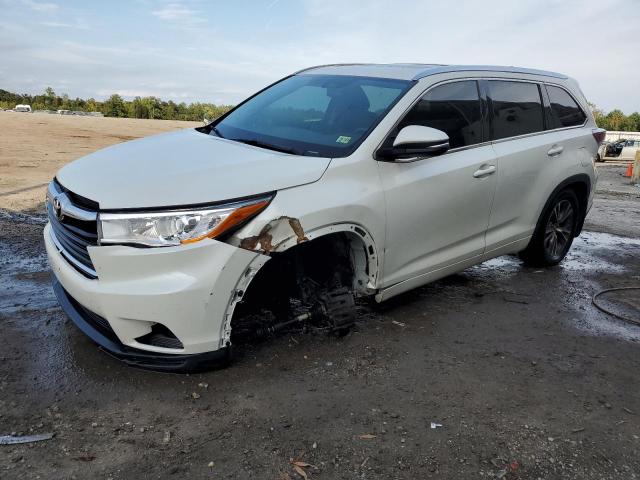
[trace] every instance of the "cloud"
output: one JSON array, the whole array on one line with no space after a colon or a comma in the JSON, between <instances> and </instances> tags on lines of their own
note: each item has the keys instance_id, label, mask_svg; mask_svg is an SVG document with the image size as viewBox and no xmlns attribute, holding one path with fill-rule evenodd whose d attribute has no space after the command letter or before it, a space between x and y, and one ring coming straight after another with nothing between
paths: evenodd
<instances>
[{"instance_id":1,"label":"cloud","mask_svg":"<svg viewBox=\"0 0 640 480\"><path fill-rule=\"evenodd\" d=\"M640 21L640 9L634 8L638 0L492 0L490 9L485 2L463 0L453 3L425 0L350 0L347 7L344 0L273 0L255 3L250 10L245 3L216 3L215 9L208 0L142 0L122 3L117 13L104 13L105 4L87 2L73 8L60 1L60 10L44 18L21 9L4 9L0 21L1 89L37 92L49 85L75 96L93 96L122 91L123 95L147 94L175 100L237 102L275 80L300 69L316 64L347 62L410 62L511 65L560 71L578 79L588 99L607 110L620 108L627 113L640 109L640 97L637 93L640 63L631 61L632 52L640 51L640 38L635 34ZM601 20L625 11L625 21L609 27ZM92 29L86 30L72 19L86 19Z\"/></svg>"},{"instance_id":2,"label":"cloud","mask_svg":"<svg viewBox=\"0 0 640 480\"><path fill-rule=\"evenodd\" d=\"M76 29L81 30L89 30L89 26L85 23L79 20L74 23L62 22L52 21L40 22L39 25L47 27L56 28Z\"/></svg>"},{"instance_id":3,"label":"cloud","mask_svg":"<svg viewBox=\"0 0 640 480\"><path fill-rule=\"evenodd\" d=\"M181 3L171 3L158 10L153 11L151 14L164 21L172 23L178 26L193 26L204 22L204 20L198 11L192 9Z\"/></svg>"},{"instance_id":4,"label":"cloud","mask_svg":"<svg viewBox=\"0 0 640 480\"><path fill-rule=\"evenodd\" d=\"M21 0L22 4L37 12L44 12L44 13L56 11L59 9L59 5L54 3L46 2L40 2L33 0Z\"/></svg>"}]
</instances>

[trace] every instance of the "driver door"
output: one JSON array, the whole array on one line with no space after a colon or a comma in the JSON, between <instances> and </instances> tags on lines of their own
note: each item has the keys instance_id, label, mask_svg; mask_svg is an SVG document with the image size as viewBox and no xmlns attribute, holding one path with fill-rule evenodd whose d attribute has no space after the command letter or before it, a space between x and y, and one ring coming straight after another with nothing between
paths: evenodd
<instances>
[{"instance_id":1,"label":"driver door","mask_svg":"<svg viewBox=\"0 0 640 480\"><path fill-rule=\"evenodd\" d=\"M478 81L462 80L438 85L429 90L411 109L385 143L392 141L403 126L422 125L442 130L449 135L451 149L442 155L418 159L409 163L378 161L379 171L386 198L387 213L385 257L382 284L383 288L414 278L419 277L409 288L446 274L446 266L463 265L480 259L485 249L485 235L496 185L496 156L488 140L483 103L480 98Z\"/></svg>"}]
</instances>

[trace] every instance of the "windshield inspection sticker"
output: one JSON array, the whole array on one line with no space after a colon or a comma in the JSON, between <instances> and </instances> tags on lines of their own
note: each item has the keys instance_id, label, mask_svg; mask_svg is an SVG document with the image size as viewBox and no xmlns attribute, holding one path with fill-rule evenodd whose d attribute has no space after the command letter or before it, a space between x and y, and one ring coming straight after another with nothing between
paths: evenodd
<instances>
[{"instance_id":1,"label":"windshield inspection sticker","mask_svg":"<svg viewBox=\"0 0 640 480\"><path fill-rule=\"evenodd\" d=\"M347 144L349 143L352 137L348 136L340 136L336 139L336 143Z\"/></svg>"}]
</instances>

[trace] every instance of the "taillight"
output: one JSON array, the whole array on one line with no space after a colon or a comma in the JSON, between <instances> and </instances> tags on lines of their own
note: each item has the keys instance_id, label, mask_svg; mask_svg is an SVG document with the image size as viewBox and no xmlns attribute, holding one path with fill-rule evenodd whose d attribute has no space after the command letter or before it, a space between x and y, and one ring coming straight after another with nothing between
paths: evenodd
<instances>
[{"instance_id":1,"label":"taillight","mask_svg":"<svg viewBox=\"0 0 640 480\"><path fill-rule=\"evenodd\" d=\"M593 136L596 141L598 145L600 145L604 142L606 134L606 130L602 129L598 128L600 129L593 129L592 132Z\"/></svg>"}]
</instances>

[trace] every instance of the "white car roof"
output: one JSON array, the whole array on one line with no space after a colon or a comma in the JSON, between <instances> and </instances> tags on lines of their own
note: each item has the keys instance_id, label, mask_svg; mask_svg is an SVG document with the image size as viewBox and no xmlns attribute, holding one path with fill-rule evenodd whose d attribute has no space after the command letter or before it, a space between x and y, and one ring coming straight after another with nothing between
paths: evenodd
<instances>
[{"instance_id":1,"label":"white car roof","mask_svg":"<svg viewBox=\"0 0 640 480\"><path fill-rule=\"evenodd\" d=\"M361 76L410 80L417 80L424 77L441 73L470 71L477 72L498 72L519 73L546 76L563 79L568 79L566 75L554 72L532 69L509 66L483 65L451 65L429 64L400 63L398 64L336 64L315 66L295 72L298 74L309 74Z\"/></svg>"}]
</instances>

